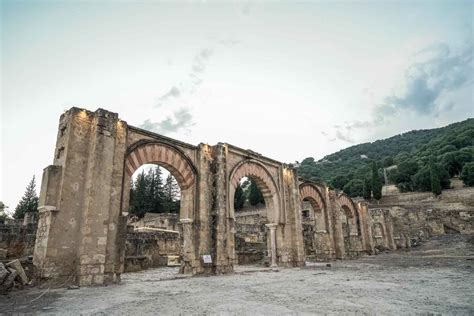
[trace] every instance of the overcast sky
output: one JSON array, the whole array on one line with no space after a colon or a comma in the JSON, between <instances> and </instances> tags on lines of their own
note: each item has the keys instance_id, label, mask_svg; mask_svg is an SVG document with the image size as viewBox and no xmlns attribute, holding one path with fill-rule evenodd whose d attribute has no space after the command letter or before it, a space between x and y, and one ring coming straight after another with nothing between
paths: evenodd
<instances>
[{"instance_id":1,"label":"overcast sky","mask_svg":"<svg viewBox=\"0 0 474 316\"><path fill-rule=\"evenodd\" d=\"M73 105L94 110L100 107L116 112L128 123L194 144L225 142L253 150L283 162L300 161L309 156L318 158L357 143L371 141L414 129L439 127L474 116L473 93L473 2L450 1L373 1L285 3L255 2L220 4L213 2L172 3L113 1L57 1L53 2L1 1L1 171L0 198L13 210L33 175L37 177L38 193L43 168L52 163L59 116Z\"/></svg>"}]
</instances>

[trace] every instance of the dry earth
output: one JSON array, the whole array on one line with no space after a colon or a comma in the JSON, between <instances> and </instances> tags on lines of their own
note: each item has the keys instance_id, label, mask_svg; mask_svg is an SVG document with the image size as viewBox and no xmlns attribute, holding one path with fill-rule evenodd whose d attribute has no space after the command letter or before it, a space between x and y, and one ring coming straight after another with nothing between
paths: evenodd
<instances>
[{"instance_id":1,"label":"dry earth","mask_svg":"<svg viewBox=\"0 0 474 316\"><path fill-rule=\"evenodd\" d=\"M235 275L208 277L176 278L176 269L166 268L126 274L121 284L105 287L49 290L33 289L15 292L0 298L0 311L9 313L82 314L121 314L125 315L162 314L353 314L425 314L474 315L474 236L453 235L435 238L412 250L361 258L357 260L332 262L330 267L318 263L304 268L282 269L278 272L256 267L242 266Z\"/></svg>"}]
</instances>

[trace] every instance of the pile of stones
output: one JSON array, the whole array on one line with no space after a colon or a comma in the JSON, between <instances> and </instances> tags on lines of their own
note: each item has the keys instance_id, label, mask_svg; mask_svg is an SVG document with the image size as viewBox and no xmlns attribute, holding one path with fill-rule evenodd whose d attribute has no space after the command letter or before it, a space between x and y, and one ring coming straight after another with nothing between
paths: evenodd
<instances>
[{"instance_id":1,"label":"pile of stones","mask_svg":"<svg viewBox=\"0 0 474 316\"><path fill-rule=\"evenodd\" d=\"M19 260L14 260L5 264L0 263L0 294L4 294L11 290L12 288L17 287L21 287L25 285L30 284L28 278Z\"/></svg>"}]
</instances>

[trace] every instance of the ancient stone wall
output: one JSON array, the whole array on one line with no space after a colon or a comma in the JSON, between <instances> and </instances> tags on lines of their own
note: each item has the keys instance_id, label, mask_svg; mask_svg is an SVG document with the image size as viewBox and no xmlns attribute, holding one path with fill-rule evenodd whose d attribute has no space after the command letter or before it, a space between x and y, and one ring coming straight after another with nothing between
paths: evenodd
<instances>
[{"instance_id":1,"label":"ancient stone wall","mask_svg":"<svg viewBox=\"0 0 474 316\"><path fill-rule=\"evenodd\" d=\"M270 261L270 251L268 247L268 229L265 225L268 223L265 205L259 205L254 207L249 206L245 207L241 210L235 212L235 240L236 264L244 264L261 263L268 264Z\"/></svg>"},{"instance_id":2,"label":"ancient stone wall","mask_svg":"<svg viewBox=\"0 0 474 316\"><path fill-rule=\"evenodd\" d=\"M147 227L157 228L167 230L180 231L178 226L179 222L179 214L167 213L146 213L143 218L139 219L132 218L129 220L129 224L136 228Z\"/></svg>"},{"instance_id":3,"label":"ancient stone wall","mask_svg":"<svg viewBox=\"0 0 474 316\"><path fill-rule=\"evenodd\" d=\"M430 192L424 192L406 193L395 195L383 196L379 203L369 205L373 209L384 209L388 211L393 219L394 233L394 239L398 248L409 246L413 243L426 239L430 237L450 233L458 233L469 234L474 233L474 188L470 187L444 190L440 196L436 197Z\"/></svg>"},{"instance_id":4,"label":"ancient stone wall","mask_svg":"<svg viewBox=\"0 0 474 316\"><path fill-rule=\"evenodd\" d=\"M36 236L37 224L36 222L29 222L26 226L22 220L11 220L0 225L0 260L13 259L17 259L32 255L34 248Z\"/></svg>"},{"instance_id":5,"label":"ancient stone wall","mask_svg":"<svg viewBox=\"0 0 474 316\"><path fill-rule=\"evenodd\" d=\"M181 249L179 233L175 232L149 228L145 228L140 231L128 231L126 238L125 263L125 272L136 271L146 269L152 267L167 266L168 264L169 257L179 257Z\"/></svg>"}]
</instances>

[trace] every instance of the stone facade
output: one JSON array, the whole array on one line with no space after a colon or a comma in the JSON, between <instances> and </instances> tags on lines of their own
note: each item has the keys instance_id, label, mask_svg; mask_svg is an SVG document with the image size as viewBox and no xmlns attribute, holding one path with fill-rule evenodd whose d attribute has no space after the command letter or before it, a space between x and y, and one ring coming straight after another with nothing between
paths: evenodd
<instances>
[{"instance_id":1,"label":"stone facade","mask_svg":"<svg viewBox=\"0 0 474 316\"><path fill-rule=\"evenodd\" d=\"M235 189L243 177L248 177L256 182L263 195L266 207L267 249L271 266L291 267L304 265L306 259L304 245L301 201L308 200L317 215L314 230L314 254L322 258L344 258L366 252L371 253L374 249L367 206L362 203L356 204L344 194L337 194L323 185L299 181L295 170L291 166L274 160L255 152L224 143L211 146L202 143L196 146L134 127L119 119L117 114L101 109L94 112L72 107L60 119L53 165L44 168L39 205L39 223L33 260L42 278L71 278L81 285L105 284L118 281L124 269L126 230L131 176L143 164L151 163L163 166L175 177L181 189L181 208L178 223L181 241L181 272L195 274L218 274L232 272L236 258L236 217L234 209ZM204 263L204 255L211 255L212 263Z\"/></svg>"}]
</instances>

